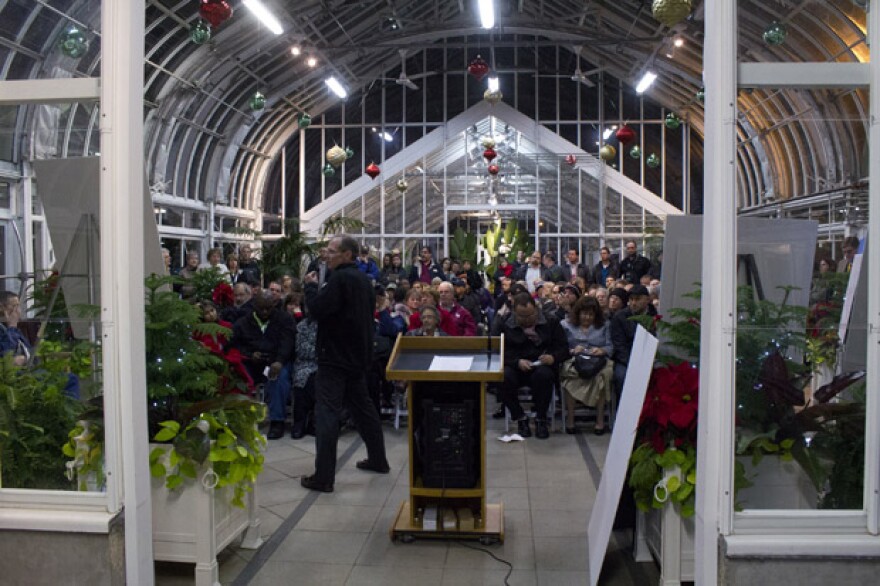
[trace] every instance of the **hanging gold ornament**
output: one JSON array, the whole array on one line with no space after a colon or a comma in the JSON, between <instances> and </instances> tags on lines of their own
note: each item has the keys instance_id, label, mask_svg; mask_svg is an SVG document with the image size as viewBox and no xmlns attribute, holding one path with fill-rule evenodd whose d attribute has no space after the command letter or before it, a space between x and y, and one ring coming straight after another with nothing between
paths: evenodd
<instances>
[{"instance_id":1,"label":"hanging gold ornament","mask_svg":"<svg viewBox=\"0 0 880 586\"><path fill-rule=\"evenodd\" d=\"M326 151L326 161L334 167L338 167L347 159L345 150L337 145L335 145Z\"/></svg>"},{"instance_id":2,"label":"hanging gold ornament","mask_svg":"<svg viewBox=\"0 0 880 586\"><path fill-rule=\"evenodd\" d=\"M600 148L599 154L601 159L606 162L613 161L617 153L615 147L606 144Z\"/></svg>"},{"instance_id":3,"label":"hanging gold ornament","mask_svg":"<svg viewBox=\"0 0 880 586\"><path fill-rule=\"evenodd\" d=\"M503 95L500 90L495 90L487 89L484 93L484 99L492 105L494 105L501 101L503 97Z\"/></svg>"},{"instance_id":4,"label":"hanging gold ornament","mask_svg":"<svg viewBox=\"0 0 880 586\"><path fill-rule=\"evenodd\" d=\"M495 148L496 142L493 137L486 135L488 136L483 136L480 140L481 144L484 149Z\"/></svg>"},{"instance_id":5,"label":"hanging gold ornament","mask_svg":"<svg viewBox=\"0 0 880 586\"><path fill-rule=\"evenodd\" d=\"M692 0L653 0L652 7L652 13L655 19L668 27L672 27L686 18L692 11Z\"/></svg>"},{"instance_id":6,"label":"hanging gold ornament","mask_svg":"<svg viewBox=\"0 0 880 586\"><path fill-rule=\"evenodd\" d=\"M408 188L408 184L405 178L401 178L396 182L396 186L397 190L401 193L405 193L406 192Z\"/></svg>"}]
</instances>

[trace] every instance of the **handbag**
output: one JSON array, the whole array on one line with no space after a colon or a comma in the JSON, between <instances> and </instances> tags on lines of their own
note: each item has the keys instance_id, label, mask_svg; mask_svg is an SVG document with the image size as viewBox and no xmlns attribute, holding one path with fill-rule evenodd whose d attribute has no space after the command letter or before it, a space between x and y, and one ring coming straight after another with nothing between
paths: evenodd
<instances>
[{"instance_id":1,"label":"handbag","mask_svg":"<svg viewBox=\"0 0 880 586\"><path fill-rule=\"evenodd\" d=\"M580 378L585 379L591 379L601 372L605 367L607 363L606 357L583 353L575 355L574 360L574 367Z\"/></svg>"}]
</instances>

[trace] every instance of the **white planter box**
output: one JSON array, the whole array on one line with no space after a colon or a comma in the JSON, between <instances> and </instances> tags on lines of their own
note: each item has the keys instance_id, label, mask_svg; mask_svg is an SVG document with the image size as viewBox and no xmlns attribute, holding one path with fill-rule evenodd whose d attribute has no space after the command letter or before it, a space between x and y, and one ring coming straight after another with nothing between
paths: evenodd
<instances>
[{"instance_id":1,"label":"white planter box","mask_svg":"<svg viewBox=\"0 0 880 586\"><path fill-rule=\"evenodd\" d=\"M219 490L206 487L203 481L205 474L210 472L210 465L200 471L198 480L185 482L181 487L172 491L165 488L164 479L152 478L153 558L158 561L195 563L195 586L219 586L219 568L216 558L217 554L239 536L243 534L240 548L257 549L262 543L257 508L255 489L247 496L245 509L231 505L233 491L230 486ZM168 445L150 444L150 450L159 447L168 449Z\"/></svg>"},{"instance_id":2,"label":"white planter box","mask_svg":"<svg viewBox=\"0 0 880 586\"><path fill-rule=\"evenodd\" d=\"M636 521L635 554L636 561L647 561L656 560L660 567L661 575L659 585L664 586L679 586L681 581L694 581L695 560L694 551L695 527L694 518L682 518L670 503L662 509L656 509L646 513L638 512Z\"/></svg>"}]
</instances>

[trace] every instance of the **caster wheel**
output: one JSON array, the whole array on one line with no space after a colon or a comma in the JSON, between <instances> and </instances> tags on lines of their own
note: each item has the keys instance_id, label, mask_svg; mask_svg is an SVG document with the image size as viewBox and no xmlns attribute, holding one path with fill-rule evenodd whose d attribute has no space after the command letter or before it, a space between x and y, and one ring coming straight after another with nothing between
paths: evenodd
<instances>
[{"instance_id":1,"label":"caster wheel","mask_svg":"<svg viewBox=\"0 0 880 586\"><path fill-rule=\"evenodd\" d=\"M480 540L481 545L487 546L492 545L496 543L496 539L488 536L482 536L484 537L480 537L479 542Z\"/></svg>"},{"instance_id":2,"label":"caster wheel","mask_svg":"<svg viewBox=\"0 0 880 586\"><path fill-rule=\"evenodd\" d=\"M411 543L415 541L415 537L413 535L409 534L401 534L399 537L400 542L403 543L407 544Z\"/></svg>"}]
</instances>

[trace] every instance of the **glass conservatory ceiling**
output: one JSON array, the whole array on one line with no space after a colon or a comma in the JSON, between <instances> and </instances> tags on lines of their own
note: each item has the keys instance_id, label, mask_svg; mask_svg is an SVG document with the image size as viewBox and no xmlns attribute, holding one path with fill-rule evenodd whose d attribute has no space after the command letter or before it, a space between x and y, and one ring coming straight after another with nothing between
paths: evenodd
<instances>
[{"instance_id":1,"label":"glass conservatory ceiling","mask_svg":"<svg viewBox=\"0 0 880 586\"><path fill-rule=\"evenodd\" d=\"M325 220L342 212L366 221L368 233L398 232L404 227L403 233L441 233L449 208L465 215L494 216L503 219L520 217L523 210L532 209L553 233L600 233L600 215L604 220L603 226L618 233L642 233L645 228L660 228L666 215L682 212L601 161L503 103L493 105L481 102L387 160L378 179L362 177L302 214L301 227L307 232L318 229ZM495 141L497 175L492 176L483 155L485 137ZM417 197L420 204L424 192L424 211L405 220L407 201ZM574 154L574 163L565 159Z\"/></svg>"},{"instance_id":2,"label":"glass conservatory ceiling","mask_svg":"<svg viewBox=\"0 0 880 586\"><path fill-rule=\"evenodd\" d=\"M647 65L653 65L660 77L650 91L651 98L687 119L701 133L702 106L695 97L702 75L703 1L694 0L692 15L671 29L653 18L649 0L544 0L496 0L497 27L489 32L479 29L473 0L328 0L297 2L266 0L285 28L283 35L272 36L235 0L233 18L216 29L210 42L198 46L190 40L189 27L199 17L197 0L146 0L145 106L149 181L152 186L177 177L166 196L205 201L219 192L248 209L261 206L257 190L263 183L268 166L259 174L246 173L255 160L274 159L296 128L296 117L305 110L315 117L337 103L322 81L334 73L354 94L371 87L379 78L396 78L401 70L400 50L406 50L407 74L457 71L479 52L500 72L517 70L517 50L561 47L566 56L517 75L572 74L578 67L585 72L596 69L631 86ZM867 97L863 90L755 91L740 94L740 207L760 206L768 191L778 200L815 193L817 179L834 188L852 187L866 177L864 152ZM866 60L864 0L739 0L740 62L862 62ZM0 79L36 79L99 75L99 0L0 0ZM56 47L59 36L71 23L82 27L89 42L88 50L77 58L62 56ZM779 46L766 45L761 36L773 20L786 24L789 39ZM459 49L465 56L462 64L435 60L424 52L437 47ZM26 136L37 121L25 107L17 117L14 131ZM258 90L268 97L267 109L253 113L247 101ZM294 58L289 51L295 44L305 51L301 58ZM310 69L305 56L314 54L319 66ZM670 48L675 37L685 40L682 47ZM27 155L17 146L14 163Z\"/></svg>"}]
</instances>

